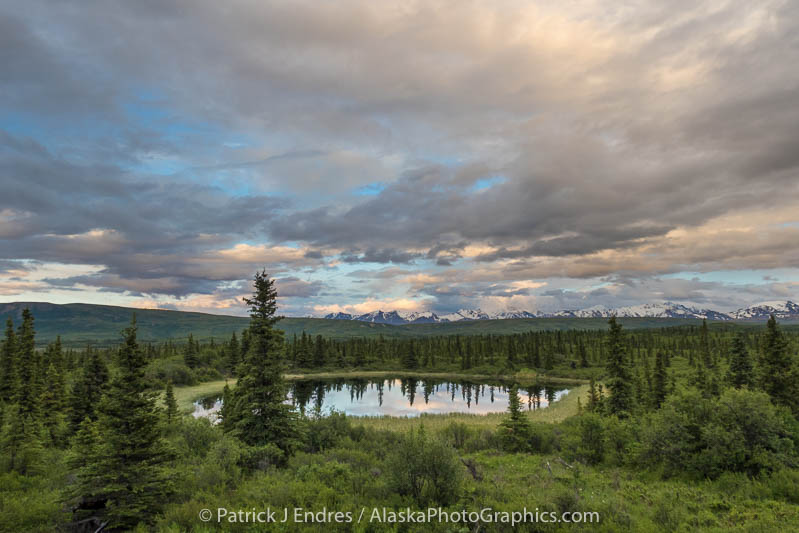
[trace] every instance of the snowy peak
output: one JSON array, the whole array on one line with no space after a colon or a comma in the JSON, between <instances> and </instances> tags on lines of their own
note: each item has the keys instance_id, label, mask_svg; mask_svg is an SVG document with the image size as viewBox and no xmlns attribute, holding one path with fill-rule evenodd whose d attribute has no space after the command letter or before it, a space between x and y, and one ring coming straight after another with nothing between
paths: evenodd
<instances>
[{"instance_id":1,"label":"snowy peak","mask_svg":"<svg viewBox=\"0 0 799 533\"><path fill-rule=\"evenodd\" d=\"M600 305L582 309L564 310L552 313L537 313L520 310L511 310L490 314L478 309L461 309L455 312L439 315L431 311L418 312L376 311L360 315L354 315L340 312L328 314L323 318L345 320L354 320L395 325L422 323L433 323L501 319L522 319L552 317L573 318L608 318L612 316L623 318L665 318L704 319L717 321L734 320L766 320L773 313L777 319L799 319L799 305L790 301L765 302L730 313L725 313L705 308L699 308L671 302L652 303L614 308L610 308Z\"/></svg>"},{"instance_id":2,"label":"snowy peak","mask_svg":"<svg viewBox=\"0 0 799 533\"><path fill-rule=\"evenodd\" d=\"M338 312L336 313L331 313L324 316L323 318L327 319L342 320L352 320L356 317L348 313Z\"/></svg>"},{"instance_id":3,"label":"snowy peak","mask_svg":"<svg viewBox=\"0 0 799 533\"><path fill-rule=\"evenodd\" d=\"M733 318L739 320L745 320L768 319L772 313L778 319L795 318L799 318L799 305L791 301L770 301L761 303L730 313Z\"/></svg>"},{"instance_id":4,"label":"snowy peak","mask_svg":"<svg viewBox=\"0 0 799 533\"><path fill-rule=\"evenodd\" d=\"M406 319L401 316L397 311L384 312L380 310L354 317L354 319L359 321L377 323L396 325L404 324L408 323Z\"/></svg>"},{"instance_id":5,"label":"snowy peak","mask_svg":"<svg viewBox=\"0 0 799 533\"><path fill-rule=\"evenodd\" d=\"M665 302L661 304L646 304L635 306L622 307L615 310L612 310L617 317L642 317L665 318L685 318L704 319L711 318L717 320L729 320L729 316L707 309L700 309L670 302Z\"/></svg>"},{"instance_id":6,"label":"snowy peak","mask_svg":"<svg viewBox=\"0 0 799 533\"><path fill-rule=\"evenodd\" d=\"M430 311L424 312L413 312L400 315L409 323L436 323L442 321L439 316L434 313Z\"/></svg>"},{"instance_id":7,"label":"snowy peak","mask_svg":"<svg viewBox=\"0 0 799 533\"><path fill-rule=\"evenodd\" d=\"M496 319L517 319L536 318L538 315L526 311L513 310L497 313L491 316L491 318Z\"/></svg>"}]
</instances>

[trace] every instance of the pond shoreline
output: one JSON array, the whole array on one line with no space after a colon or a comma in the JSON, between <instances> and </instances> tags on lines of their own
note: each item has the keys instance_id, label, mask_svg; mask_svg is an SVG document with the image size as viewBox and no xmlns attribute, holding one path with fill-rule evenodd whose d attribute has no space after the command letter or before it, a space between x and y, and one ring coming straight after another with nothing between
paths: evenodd
<instances>
[{"instance_id":1,"label":"pond shoreline","mask_svg":"<svg viewBox=\"0 0 799 533\"><path fill-rule=\"evenodd\" d=\"M521 385L531 385L537 383L548 383L581 386L587 384L585 379L554 377L526 372L496 375L484 374L472 374L448 372L426 372L395 370L379 371L345 371L287 374L283 375L287 381L293 381L313 379L331 379L404 378L453 379L483 381L515 382ZM235 380L233 378L226 380L218 380L191 386L175 387L175 393L179 408L183 412L187 414L194 410L194 402L200 399L215 395L221 395L223 389L226 384L231 387L235 387ZM445 416L443 415L428 415L432 416Z\"/></svg>"}]
</instances>

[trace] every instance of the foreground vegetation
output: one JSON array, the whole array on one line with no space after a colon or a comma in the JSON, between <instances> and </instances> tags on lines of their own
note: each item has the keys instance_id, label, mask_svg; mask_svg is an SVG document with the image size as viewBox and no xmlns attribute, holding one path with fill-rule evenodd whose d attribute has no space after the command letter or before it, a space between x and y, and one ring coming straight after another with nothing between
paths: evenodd
<instances>
[{"instance_id":1,"label":"foreground vegetation","mask_svg":"<svg viewBox=\"0 0 799 533\"><path fill-rule=\"evenodd\" d=\"M391 339L381 337L341 340L297 334L287 338L277 329L271 280L259 273L247 333L222 343L140 344L135 323L126 330L124 345L111 349L75 351L56 343L36 351L33 314L26 312L18 329L9 323L0 354L2 425L0 460L0 531L96 530L181 531L336 531L508 531L510 525L478 514L478 523L399 523L370 520L373 512L436 509L455 513L489 508L498 513L527 510L580 517L581 523L528 523L515 526L524 531L789 531L799 529L799 379L795 336L784 333L772 318L765 329L711 329L704 325L626 332L612 319L608 332L582 331ZM287 375L374 375L378 372L502 377L517 385L554 376L587 381L545 410L523 411L512 393L508 413L492 415L434 415L408 419L346 417L337 413L298 413L284 404ZM309 516L313 522L278 524L242 523L236 512L257 509L347 512L353 522L365 508L367 518L359 523L331 523L327 514ZM194 399L220 391L226 396L221 425L184 415ZM200 520L204 509L213 510L211 522ZM218 524L219 507L229 513Z\"/></svg>"}]
</instances>

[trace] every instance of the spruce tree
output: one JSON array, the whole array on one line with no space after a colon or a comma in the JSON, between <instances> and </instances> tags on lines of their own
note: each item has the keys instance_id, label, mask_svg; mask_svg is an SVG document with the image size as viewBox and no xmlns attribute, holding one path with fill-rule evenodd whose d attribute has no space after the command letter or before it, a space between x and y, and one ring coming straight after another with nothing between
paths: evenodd
<instances>
[{"instance_id":1,"label":"spruce tree","mask_svg":"<svg viewBox=\"0 0 799 533\"><path fill-rule=\"evenodd\" d=\"M65 400L63 374L57 367L55 363L50 363L46 375L46 381L47 385L44 389L40 401L43 425L47 435L46 439L48 443L58 446L65 444L65 438L67 431L67 425L64 410Z\"/></svg>"},{"instance_id":2,"label":"spruce tree","mask_svg":"<svg viewBox=\"0 0 799 533\"><path fill-rule=\"evenodd\" d=\"M730 358L730 365L728 373L728 380L733 387L737 388L741 388L745 386L752 387L754 380L752 361L742 336L738 335L733 339L732 344Z\"/></svg>"},{"instance_id":3,"label":"spruce tree","mask_svg":"<svg viewBox=\"0 0 799 533\"><path fill-rule=\"evenodd\" d=\"M227 426L226 425L227 413L231 410L232 397L230 387L226 381L222 394L222 404L220 409L217 415L217 420L221 423L223 428Z\"/></svg>"},{"instance_id":4,"label":"spruce tree","mask_svg":"<svg viewBox=\"0 0 799 533\"><path fill-rule=\"evenodd\" d=\"M326 361L325 347L325 343L323 338L321 335L317 335L315 342L314 353L314 358L313 363L316 368L320 368L324 366Z\"/></svg>"},{"instance_id":5,"label":"spruce tree","mask_svg":"<svg viewBox=\"0 0 799 533\"><path fill-rule=\"evenodd\" d=\"M92 349L74 385L69 398L69 425L72 433L77 432L84 419L96 420L96 412L97 406L109 380L109 371L100 353Z\"/></svg>"},{"instance_id":6,"label":"spruce tree","mask_svg":"<svg viewBox=\"0 0 799 533\"><path fill-rule=\"evenodd\" d=\"M238 340L235 332L233 332L227 348L227 358L228 362L227 364L229 372L235 374L240 360L240 348Z\"/></svg>"},{"instance_id":7,"label":"spruce tree","mask_svg":"<svg viewBox=\"0 0 799 533\"><path fill-rule=\"evenodd\" d=\"M18 383L17 380L17 345L12 318L8 317L6 323L5 335L0 352L0 392L0 403L10 404L16 395Z\"/></svg>"},{"instance_id":8,"label":"spruce tree","mask_svg":"<svg viewBox=\"0 0 799 533\"><path fill-rule=\"evenodd\" d=\"M197 346L194 341L192 334L189 334L187 345L185 349L184 356L184 361L186 365L190 368L195 368L199 365L198 350Z\"/></svg>"},{"instance_id":9,"label":"spruce tree","mask_svg":"<svg viewBox=\"0 0 799 533\"><path fill-rule=\"evenodd\" d=\"M253 297L243 299L250 307L249 350L240 366L240 374L237 386L231 392L231 405L225 409L224 430L232 433L248 445L260 448L274 461L283 462L295 451L298 444L299 428L297 415L291 406L285 404L287 393L283 375L283 332L274 326L283 317L275 316L277 309L277 293L272 279L263 271L255 274Z\"/></svg>"},{"instance_id":10,"label":"spruce tree","mask_svg":"<svg viewBox=\"0 0 799 533\"><path fill-rule=\"evenodd\" d=\"M34 319L29 309L25 308L22 315L23 321L17 333L17 345L18 381L15 402L19 407L19 416L36 419L40 416L39 401L41 387L38 374L40 371L38 357L35 347L35 340Z\"/></svg>"},{"instance_id":11,"label":"spruce tree","mask_svg":"<svg viewBox=\"0 0 799 533\"><path fill-rule=\"evenodd\" d=\"M587 409L592 412L596 412L600 410L600 399L599 394L595 380L593 376L590 379L587 405Z\"/></svg>"},{"instance_id":12,"label":"spruce tree","mask_svg":"<svg viewBox=\"0 0 799 533\"><path fill-rule=\"evenodd\" d=\"M548 349L545 354L544 359L544 366L545 370L552 370L554 367L554 355L551 349Z\"/></svg>"},{"instance_id":13,"label":"spruce tree","mask_svg":"<svg viewBox=\"0 0 799 533\"><path fill-rule=\"evenodd\" d=\"M97 426L99 441L87 460L86 465L77 472L75 519L82 519L88 514L108 522L108 530L131 530L139 523L151 524L172 489L165 470L172 456L162 435L161 412L157 404L157 394L149 391L144 372L148 359L137 344L135 314L131 324L124 332L125 340L118 354L118 370L99 403Z\"/></svg>"},{"instance_id":14,"label":"spruce tree","mask_svg":"<svg viewBox=\"0 0 799 533\"><path fill-rule=\"evenodd\" d=\"M625 417L631 413L633 406L633 395L632 378L630 373L622 331L622 326L616 322L616 317L614 316L608 321L610 326L607 343L608 347L607 366L608 377L606 383L610 393L606 403L609 414Z\"/></svg>"},{"instance_id":15,"label":"spruce tree","mask_svg":"<svg viewBox=\"0 0 799 533\"><path fill-rule=\"evenodd\" d=\"M168 423L171 423L177 419L178 411L178 407L176 399L174 395L173 386L171 381L169 381L166 386L164 400L165 412L166 418Z\"/></svg>"},{"instance_id":16,"label":"spruce tree","mask_svg":"<svg viewBox=\"0 0 799 533\"><path fill-rule=\"evenodd\" d=\"M581 368L586 368L589 366L589 362L587 358L587 352L584 344L581 340L578 347L579 357L579 363Z\"/></svg>"},{"instance_id":17,"label":"spruce tree","mask_svg":"<svg viewBox=\"0 0 799 533\"><path fill-rule=\"evenodd\" d=\"M13 404L5 417L5 424L0 442L3 453L1 457L4 463L2 466L4 470L14 471L20 474L25 475L40 473L43 466L42 462L43 446L42 438L43 430L39 419L30 414L22 415L18 405Z\"/></svg>"},{"instance_id":18,"label":"spruce tree","mask_svg":"<svg viewBox=\"0 0 799 533\"><path fill-rule=\"evenodd\" d=\"M301 368L309 368L311 362L312 356L310 348L309 338L304 330L301 335L299 343L297 346L296 365Z\"/></svg>"},{"instance_id":19,"label":"spruce tree","mask_svg":"<svg viewBox=\"0 0 799 533\"><path fill-rule=\"evenodd\" d=\"M405 352L402 359L402 364L404 368L409 369L414 369L418 367L418 359L417 359L414 347L414 342L410 341L405 349Z\"/></svg>"},{"instance_id":20,"label":"spruce tree","mask_svg":"<svg viewBox=\"0 0 799 533\"><path fill-rule=\"evenodd\" d=\"M658 351L655 358L652 393L652 401L655 408L660 408L667 395L668 377L665 362L665 357L663 351Z\"/></svg>"},{"instance_id":21,"label":"spruce tree","mask_svg":"<svg viewBox=\"0 0 799 533\"><path fill-rule=\"evenodd\" d=\"M705 368L709 369L714 366L711 351L709 339L709 334L706 319L703 319L702 325L700 331L700 349L701 361Z\"/></svg>"},{"instance_id":22,"label":"spruce tree","mask_svg":"<svg viewBox=\"0 0 799 533\"><path fill-rule=\"evenodd\" d=\"M771 316L767 324L767 329L761 362L760 375L760 385L763 390L770 395L775 403L790 407L799 412L799 372L795 358L790 353L787 341L779 328L774 315Z\"/></svg>"},{"instance_id":23,"label":"spruce tree","mask_svg":"<svg viewBox=\"0 0 799 533\"><path fill-rule=\"evenodd\" d=\"M508 416L500 423L498 432L503 447L506 451L515 452L527 451L530 447L531 427L521 408L521 403L518 396L518 387L514 384L509 390Z\"/></svg>"}]
</instances>

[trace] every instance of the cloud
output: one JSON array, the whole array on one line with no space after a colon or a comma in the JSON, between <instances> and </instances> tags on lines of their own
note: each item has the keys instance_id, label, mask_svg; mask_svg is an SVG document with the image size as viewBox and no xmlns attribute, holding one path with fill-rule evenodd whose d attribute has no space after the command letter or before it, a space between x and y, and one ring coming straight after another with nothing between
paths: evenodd
<instances>
[{"instance_id":1,"label":"cloud","mask_svg":"<svg viewBox=\"0 0 799 533\"><path fill-rule=\"evenodd\" d=\"M429 307L576 304L571 289L619 279L646 285L637 292L604 288L589 301L629 301L666 294L731 303L730 284L709 291L666 289L657 277L692 272L798 269L796 214L799 203L799 72L785 66L797 63L799 7L786 1L641 3L620 8L588 0L568 4L503 0L489 4L442 1L380 2L228 2L173 0L157 3L36 3L0 8L0 178L0 274L6 297L51 290L106 291L119 302L140 298L217 310L208 298L229 301L228 287L246 282L259 267L284 280L286 307L306 311L310 297L320 306L364 306L364 300ZM29 285L20 285L14 264L35 261L65 265ZM543 297L537 283L557 284L566 291ZM776 281L761 278L757 294L776 291Z\"/></svg>"},{"instance_id":2,"label":"cloud","mask_svg":"<svg viewBox=\"0 0 799 533\"><path fill-rule=\"evenodd\" d=\"M382 300L370 299L361 302L345 305L336 304L324 305L316 305L312 307L318 315L341 312L358 315L380 310L389 311L397 310L406 312L421 311L425 311L430 302L420 301L403 298L398 299L386 299Z\"/></svg>"}]
</instances>

